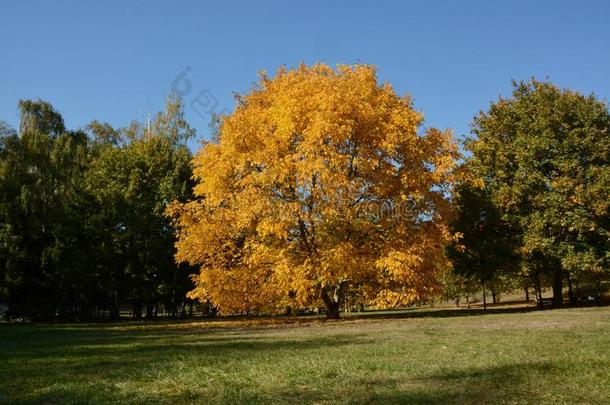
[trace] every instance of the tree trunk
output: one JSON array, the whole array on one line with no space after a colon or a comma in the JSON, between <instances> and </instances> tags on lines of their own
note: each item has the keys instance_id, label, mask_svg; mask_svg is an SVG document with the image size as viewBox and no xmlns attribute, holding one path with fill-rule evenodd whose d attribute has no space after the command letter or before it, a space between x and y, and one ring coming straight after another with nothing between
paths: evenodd
<instances>
[{"instance_id":1,"label":"tree trunk","mask_svg":"<svg viewBox=\"0 0 610 405\"><path fill-rule=\"evenodd\" d=\"M525 299L526 303L529 303L530 300L528 287L526 286L524 287L525 293Z\"/></svg>"},{"instance_id":2,"label":"tree trunk","mask_svg":"<svg viewBox=\"0 0 610 405\"><path fill-rule=\"evenodd\" d=\"M116 286L113 291L111 306L110 316L112 320L118 320L120 316L120 306L118 298L118 292Z\"/></svg>"},{"instance_id":3,"label":"tree trunk","mask_svg":"<svg viewBox=\"0 0 610 405\"><path fill-rule=\"evenodd\" d=\"M572 280L569 274L567 275L568 287L568 292L569 296L570 304L574 305L576 302L576 298L574 293L573 284Z\"/></svg>"},{"instance_id":4,"label":"tree trunk","mask_svg":"<svg viewBox=\"0 0 610 405\"><path fill-rule=\"evenodd\" d=\"M333 288L333 292L332 296L328 294L327 287L320 287L320 297L324 303L326 307L326 313L327 319L340 319L340 306L343 299L344 291L345 284L342 282L337 286Z\"/></svg>"},{"instance_id":5,"label":"tree trunk","mask_svg":"<svg viewBox=\"0 0 610 405\"><path fill-rule=\"evenodd\" d=\"M327 312L326 317L327 315L327 319L340 319L339 303L333 302L326 305Z\"/></svg>"},{"instance_id":6,"label":"tree trunk","mask_svg":"<svg viewBox=\"0 0 610 405\"><path fill-rule=\"evenodd\" d=\"M135 320L141 320L142 318L142 304L140 303L135 303L132 305L133 315Z\"/></svg>"},{"instance_id":7,"label":"tree trunk","mask_svg":"<svg viewBox=\"0 0 610 405\"><path fill-rule=\"evenodd\" d=\"M493 304L497 304L498 300L497 299L497 293L492 288L491 292L492 296L492 300Z\"/></svg>"},{"instance_id":8,"label":"tree trunk","mask_svg":"<svg viewBox=\"0 0 610 405\"><path fill-rule=\"evenodd\" d=\"M562 306L563 302L562 288L563 286L563 275L561 269L558 269L553 272L553 306Z\"/></svg>"},{"instance_id":9,"label":"tree trunk","mask_svg":"<svg viewBox=\"0 0 610 405\"><path fill-rule=\"evenodd\" d=\"M485 282L482 282L483 296L483 305L485 311L487 308L486 295L486 291Z\"/></svg>"},{"instance_id":10,"label":"tree trunk","mask_svg":"<svg viewBox=\"0 0 610 405\"><path fill-rule=\"evenodd\" d=\"M537 297L537 304L539 307L543 307L543 302L541 292L541 286L539 273L536 273L534 280L535 282L535 289Z\"/></svg>"}]
</instances>

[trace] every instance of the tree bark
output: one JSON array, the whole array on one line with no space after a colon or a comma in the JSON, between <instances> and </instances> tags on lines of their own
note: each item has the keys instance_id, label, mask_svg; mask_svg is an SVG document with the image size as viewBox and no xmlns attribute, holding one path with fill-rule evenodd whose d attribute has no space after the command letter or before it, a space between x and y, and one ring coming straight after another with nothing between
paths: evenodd
<instances>
[{"instance_id":1,"label":"tree bark","mask_svg":"<svg viewBox=\"0 0 610 405\"><path fill-rule=\"evenodd\" d=\"M558 269L553 272L553 306L557 307L562 306L563 302L562 287L563 289L563 275L561 269Z\"/></svg>"},{"instance_id":2,"label":"tree bark","mask_svg":"<svg viewBox=\"0 0 610 405\"><path fill-rule=\"evenodd\" d=\"M134 303L132 306L134 320L141 320L142 318L142 304L140 303Z\"/></svg>"},{"instance_id":3,"label":"tree bark","mask_svg":"<svg viewBox=\"0 0 610 405\"><path fill-rule=\"evenodd\" d=\"M576 298L574 293L573 284L572 280L569 274L567 274L568 287L568 291L570 303L572 305L576 303Z\"/></svg>"},{"instance_id":4,"label":"tree bark","mask_svg":"<svg viewBox=\"0 0 610 405\"><path fill-rule=\"evenodd\" d=\"M151 319L153 318L153 314L154 308L153 304L147 304L146 307L146 313L145 318L147 319Z\"/></svg>"},{"instance_id":5,"label":"tree bark","mask_svg":"<svg viewBox=\"0 0 610 405\"><path fill-rule=\"evenodd\" d=\"M320 287L320 297L324 303L326 307L326 315L327 319L340 319L340 306L343 299L345 283L341 282L339 286L335 286L332 296L328 293L327 287Z\"/></svg>"},{"instance_id":6,"label":"tree bark","mask_svg":"<svg viewBox=\"0 0 610 405\"><path fill-rule=\"evenodd\" d=\"M482 284L483 294L483 307L485 311L487 309L486 294L486 290L485 283L483 280Z\"/></svg>"},{"instance_id":7,"label":"tree bark","mask_svg":"<svg viewBox=\"0 0 610 405\"><path fill-rule=\"evenodd\" d=\"M113 320L118 320L120 316L120 306L118 298L118 293L116 285L113 290L111 306L110 317Z\"/></svg>"},{"instance_id":8,"label":"tree bark","mask_svg":"<svg viewBox=\"0 0 610 405\"><path fill-rule=\"evenodd\" d=\"M326 313L327 319L340 319L339 303L338 305L338 303L332 302L333 303L326 304L327 308L327 315Z\"/></svg>"},{"instance_id":9,"label":"tree bark","mask_svg":"<svg viewBox=\"0 0 610 405\"><path fill-rule=\"evenodd\" d=\"M541 286L539 273L536 273L534 280L535 282L535 290L537 297L537 304L539 307L543 307L543 302L541 292Z\"/></svg>"},{"instance_id":10,"label":"tree bark","mask_svg":"<svg viewBox=\"0 0 610 405\"><path fill-rule=\"evenodd\" d=\"M524 287L525 293L525 300L527 304L530 300L528 287L526 286Z\"/></svg>"}]
</instances>

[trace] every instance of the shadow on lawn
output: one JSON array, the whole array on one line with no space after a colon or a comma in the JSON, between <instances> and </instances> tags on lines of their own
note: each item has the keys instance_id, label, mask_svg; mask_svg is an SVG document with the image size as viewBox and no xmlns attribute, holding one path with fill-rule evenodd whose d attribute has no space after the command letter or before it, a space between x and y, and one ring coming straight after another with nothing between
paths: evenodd
<instances>
[{"instance_id":1,"label":"shadow on lawn","mask_svg":"<svg viewBox=\"0 0 610 405\"><path fill-rule=\"evenodd\" d=\"M392 313L383 312L378 314L373 312L369 313L350 315L350 319L376 319L417 318L443 318L460 317L497 314L512 314L530 312L550 309L552 308L522 307L509 307L507 308L489 308L485 310L477 308L433 309L428 309L424 310L418 309L408 310Z\"/></svg>"},{"instance_id":2,"label":"shadow on lawn","mask_svg":"<svg viewBox=\"0 0 610 405\"><path fill-rule=\"evenodd\" d=\"M207 362L222 362L228 359L243 359L259 354L264 355L269 353L277 355L283 352L304 352L332 347L350 347L371 342L356 334L340 334L310 338L262 336L234 333L229 330L137 330L129 332L99 328L88 328L65 330L61 328L42 328L33 330L22 336L16 336L0 349L0 362L11 365L12 369L0 369L0 380L7 371L11 375L17 375L21 378L43 378L56 371L58 376L92 377L101 374L118 378L146 373L152 368L162 369L167 365L179 359L201 359Z\"/></svg>"},{"instance_id":3,"label":"shadow on lawn","mask_svg":"<svg viewBox=\"0 0 610 405\"><path fill-rule=\"evenodd\" d=\"M547 306L541 307L520 305L496 307L491 306L485 310L482 308L445 308L441 309L427 308L416 308L392 312L388 311L378 312L352 313L344 319L398 319L403 318L407 319L412 318L444 318L463 317L487 315L504 314L514 314L555 310L560 309L564 309L590 307L605 307L610 306L610 301L603 301L589 304L567 305L560 307Z\"/></svg>"},{"instance_id":4,"label":"shadow on lawn","mask_svg":"<svg viewBox=\"0 0 610 405\"><path fill-rule=\"evenodd\" d=\"M205 366L222 370L227 362L238 364L244 360L267 363L295 352L304 353L325 350L331 347L340 348L347 356L355 345L371 343L363 334L339 334L300 339L298 335L281 337L235 333L231 330L174 331L138 330L128 332L106 328L43 329L39 331L34 328L33 334L11 342L11 349L0 348L0 380L10 383L13 387L0 388L0 403L96 403L137 402L262 403L317 403L322 402L427 404L434 403L466 403L549 402L548 393L533 391L538 386L553 386L538 380L550 377L559 380L569 378L579 366L572 361L561 364L550 362L533 362L474 368L462 368L457 364L440 367L415 377L391 378L363 370L346 380L340 375L315 375L304 385L292 384L263 392L247 378L224 398L209 398L201 391L191 391L178 380L173 391L152 392L136 398L129 388L122 387L120 382L149 382L168 370L179 370L179 363L184 360L189 367ZM576 397L573 402L584 402L595 398ZM203 373L201 383L206 384L207 375ZM232 385L230 378L223 384Z\"/></svg>"},{"instance_id":5,"label":"shadow on lawn","mask_svg":"<svg viewBox=\"0 0 610 405\"><path fill-rule=\"evenodd\" d=\"M530 387L537 387L536 380L541 376L561 372L555 363L541 362L536 363L516 364L477 368L472 368L439 373L420 380L422 387L396 393L384 398L380 398L378 402L387 403L412 403L416 404L445 403L512 403L524 401L531 402L540 402L549 393L532 391Z\"/></svg>"},{"instance_id":6,"label":"shadow on lawn","mask_svg":"<svg viewBox=\"0 0 610 405\"><path fill-rule=\"evenodd\" d=\"M67 331L59 329L47 329L0 349L0 379L8 384L0 389L0 403L139 403L198 402L209 403L209 399L201 398L202 393L192 394L187 387L178 385L175 390L160 393L141 394L137 400L135 394L120 384L127 382L131 384L146 383L163 375L173 378L171 370L180 370L184 366L194 368L202 365L220 370L221 376L228 361L238 364L246 359L255 363L272 361L295 352L302 353L324 350L330 347L345 348L346 353L356 345L369 343L359 335L354 334L312 338L260 336L221 334L208 331L188 334L168 334L166 330L161 332L139 331L128 334L120 331L85 328ZM257 387L236 388L235 397L226 402L255 401L260 396Z\"/></svg>"},{"instance_id":7,"label":"shadow on lawn","mask_svg":"<svg viewBox=\"0 0 610 405\"><path fill-rule=\"evenodd\" d=\"M376 379L357 381L350 381L353 390L348 392L341 389L341 384L337 384L336 388L325 392L301 390L289 390L277 393L277 397L271 399L281 398L283 402L313 403L328 402L399 404L465 404L534 402L547 402L553 397L552 393L540 391L534 387L540 386L540 379L546 375L559 376L569 374L568 364L562 367L550 362L536 362L532 363L461 369L455 368L450 371L434 373L430 375L411 379ZM575 395L574 398L562 398L568 402L586 401L593 399Z\"/></svg>"}]
</instances>

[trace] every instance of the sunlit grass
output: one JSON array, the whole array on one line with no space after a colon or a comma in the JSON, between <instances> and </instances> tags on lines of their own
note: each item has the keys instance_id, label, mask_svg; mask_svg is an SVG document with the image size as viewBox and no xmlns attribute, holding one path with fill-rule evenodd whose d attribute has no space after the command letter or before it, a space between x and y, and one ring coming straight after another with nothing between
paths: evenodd
<instances>
[{"instance_id":1,"label":"sunlit grass","mask_svg":"<svg viewBox=\"0 0 610 405\"><path fill-rule=\"evenodd\" d=\"M314 319L296 321L278 319L137 323L85 325L0 325L0 403L173 403L186 402L209 403L337 403L393 402L398 403L558 403L610 403L610 308L572 309L483 314L479 311L413 311L400 318L367 318L330 322Z\"/></svg>"}]
</instances>

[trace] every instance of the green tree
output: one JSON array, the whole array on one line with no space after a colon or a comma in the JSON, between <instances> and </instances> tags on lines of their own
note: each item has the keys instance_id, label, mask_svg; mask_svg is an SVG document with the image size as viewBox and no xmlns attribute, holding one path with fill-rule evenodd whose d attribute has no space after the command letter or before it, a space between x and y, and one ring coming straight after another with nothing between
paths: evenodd
<instances>
[{"instance_id":1,"label":"green tree","mask_svg":"<svg viewBox=\"0 0 610 405\"><path fill-rule=\"evenodd\" d=\"M9 304L11 311L32 316L53 316L65 305L67 296L74 292L70 265L65 263L75 237L73 230L78 228L72 211L78 180L85 169L87 140L84 133L76 131L66 131L60 114L55 111L50 104L42 101L19 101L20 119L20 134L10 133L2 138L2 150L0 176L2 191L2 219L0 235L2 278L0 282L4 297Z\"/></svg>"},{"instance_id":2,"label":"green tree","mask_svg":"<svg viewBox=\"0 0 610 405\"><path fill-rule=\"evenodd\" d=\"M554 305L561 305L563 281L592 274L603 275L610 267L610 117L607 105L593 96L585 96L573 91L560 89L550 83L533 80L529 82L515 83L512 97L499 100L491 105L488 111L480 113L473 123L473 137L468 144L472 157L470 164L483 181L485 189L498 209L503 220L519 233L519 252L524 268L537 274L549 274L552 279Z\"/></svg>"},{"instance_id":3,"label":"green tree","mask_svg":"<svg viewBox=\"0 0 610 405\"><path fill-rule=\"evenodd\" d=\"M193 287L188 266L177 266L173 260L175 236L169 220L164 216L165 206L172 200L185 201L191 194L191 155L185 142L195 134L184 119L180 99L169 98L165 112L158 114L150 127L135 123L125 130L117 130L108 124L93 121L84 131L69 131L65 129L61 115L44 101L23 101L19 104L21 120L19 134L3 123L0 127L0 300L9 304L12 315L40 318L89 318L109 309L112 317L118 317L121 304L130 303L137 318L145 305L150 316L160 303L172 314L185 311L186 293Z\"/></svg>"},{"instance_id":4,"label":"green tree","mask_svg":"<svg viewBox=\"0 0 610 405\"><path fill-rule=\"evenodd\" d=\"M488 190L467 183L457 186L454 203L456 215L450 225L453 232L461 237L449 245L447 249L447 253L453 264L453 271L458 279L476 280L483 291L484 301L484 307L486 308L486 297L487 289L491 290L495 303L496 297L496 290L500 290L501 281L508 275L517 276L518 266L518 258L515 254L516 245L518 241L518 235L510 225L502 220L500 212L491 200Z\"/></svg>"},{"instance_id":5,"label":"green tree","mask_svg":"<svg viewBox=\"0 0 610 405\"><path fill-rule=\"evenodd\" d=\"M107 247L105 268L110 287L113 311L116 317L118 301L112 297L124 297L131 306L135 317L140 318L144 306L149 317L154 314L156 306L161 302L170 313L176 314L185 301L186 292L193 287L186 266L177 267L173 259L174 249L174 231L164 213L166 205L173 200L185 201L191 194L191 155L185 143L195 134L184 119L181 100L170 97L164 112L158 114L151 126L134 123L124 131L121 137L107 124L91 123L90 128L98 140L98 154L94 159L87 177L89 192L94 196L101 215L94 219L100 228L93 227L93 232L97 233Z\"/></svg>"}]
</instances>

